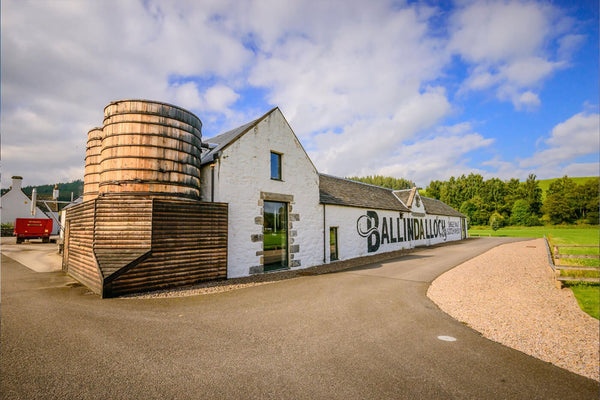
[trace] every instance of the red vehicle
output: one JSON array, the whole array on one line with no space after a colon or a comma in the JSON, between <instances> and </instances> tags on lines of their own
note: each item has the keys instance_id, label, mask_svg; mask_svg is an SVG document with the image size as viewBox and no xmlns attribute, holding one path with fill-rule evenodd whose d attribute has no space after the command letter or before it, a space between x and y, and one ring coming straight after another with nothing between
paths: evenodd
<instances>
[{"instance_id":1,"label":"red vehicle","mask_svg":"<svg viewBox=\"0 0 600 400\"><path fill-rule=\"evenodd\" d=\"M53 223L52 219L19 218L15 220L14 234L16 237L16 244L22 243L25 239L42 238L42 243L49 243L53 227Z\"/></svg>"}]
</instances>

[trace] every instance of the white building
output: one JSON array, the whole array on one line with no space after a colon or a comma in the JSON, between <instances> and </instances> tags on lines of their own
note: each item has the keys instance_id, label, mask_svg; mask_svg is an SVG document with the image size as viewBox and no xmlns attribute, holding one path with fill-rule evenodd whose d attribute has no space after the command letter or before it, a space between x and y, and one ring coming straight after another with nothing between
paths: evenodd
<instances>
[{"instance_id":1,"label":"white building","mask_svg":"<svg viewBox=\"0 0 600 400\"><path fill-rule=\"evenodd\" d=\"M14 225L16 218L49 218L37 206L35 209L35 215L31 215L31 199L21 190L23 177L13 175L11 189L0 198L0 211L2 224L5 224L9 223Z\"/></svg>"},{"instance_id":2,"label":"white building","mask_svg":"<svg viewBox=\"0 0 600 400\"><path fill-rule=\"evenodd\" d=\"M466 217L440 201L422 197L416 189L397 191L322 174L319 174L280 110L276 107L261 117L235 129L206 140L211 148L202 154L202 174L201 200L229 203L228 258L228 277L233 278L280 269L300 269L331 262L465 238L467 234Z\"/></svg>"}]
</instances>

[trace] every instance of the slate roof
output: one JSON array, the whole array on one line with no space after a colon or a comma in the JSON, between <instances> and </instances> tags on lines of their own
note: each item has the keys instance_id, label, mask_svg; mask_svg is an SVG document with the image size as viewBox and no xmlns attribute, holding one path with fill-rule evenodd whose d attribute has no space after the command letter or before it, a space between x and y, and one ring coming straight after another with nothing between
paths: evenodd
<instances>
[{"instance_id":1,"label":"slate roof","mask_svg":"<svg viewBox=\"0 0 600 400\"><path fill-rule=\"evenodd\" d=\"M394 195L392 190L378 186L372 185L324 174L319 174L320 203L325 204L359 207L366 208L409 212L410 210L402 205Z\"/></svg>"},{"instance_id":2,"label":"slate roof","mask_svg":"<svg viewBox=\"0 0 600 400\"><path fill-rule=\"evenodd\" d=\"M422 201L426 211L430 215L435 215L454 216L459 217L466 218L466 216L445 203L439 200L421 196Z\"/></svg>"},{"instance_id":3,"label":"slate roof","mask_svg":"<svg viewBox=\"0 0 600 400\"><path fill-rule=\"evenodd\" d=\"M416 188L405 190L395 191L391 189L337 177L325 174L319 174L320 203L325 204L387 210L409 212L411 211L402 203L413 199L416 193ZM439 200L420 196L427 214L430 215L439 215L461 217L466 216Z\"/></svg>"},{"instance_id":4,"label":"slate roof","mask_svg":"<svg viewBox=\"0 0 600 400\"><path fill-rule=\"evenodd\" d=\"M275 107L259 118L231 130L202 141L216 146L203 153L201 157L201 165L204 165L213 161L213 156L224 149L230 144L234 142L257 125L261 121L277 108Z\"/></svg>"}]
</instances>

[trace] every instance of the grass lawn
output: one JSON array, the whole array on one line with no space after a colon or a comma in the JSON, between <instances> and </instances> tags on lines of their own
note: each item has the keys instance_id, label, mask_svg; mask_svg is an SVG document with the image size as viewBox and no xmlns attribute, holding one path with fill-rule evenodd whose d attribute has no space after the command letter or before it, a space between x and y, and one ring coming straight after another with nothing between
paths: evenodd
<instances>
[{"instance_id":1,"label":"grass lawn","mask_svg":"<svg viewBox=\"0 0 600 400\"><path fill-rule=\"evenodd\" d=\"M599 234L600 230L598 226L587 225L577 226L551 226L525 227L507 227L501 228L495 231L488 227L481 227L475 226L469 229L469 236L486 236L509 237L522 237L541 238L545 235L551 239L552 244L561 245L575 244L580 245L598 245L600 242Z\"/></svg>"},{"instance_id":2,"label":"grass lawn","mask_svg":"<svg viewBox=\"0 0 600 400\"><path fill-rule=\"evenodd\" d=\"M524 237L539 238L546 236L551 245L593 245L598 246L600 242L600 230L598 226L545 226L541 227L507 227L494 231L487 227L474 227L468 231L470 236ZM599 313L600 287L596 284L584 284L572 282L567 284L572 290L582 310L598 320ZM560 265L599 266L600 259L560 259ZM568 248L560 248L561 254L599 254L599 247L583 248ZM568 270L561 273L566 276L579 277L599 277L599 271L580 271Z\"/></svg>"},{"instance_id":3,"label":"grass lawn","mask_svg":"<svg viewBox=\"0 0 600 400\"><path fill-rule=\"evenodd\" d=\"M593 317L599 320L600 308L600 290L598 285L586 285L581 284L572 286L570 286L578 302L581 309Z\"/></svg>"}]
</instances>

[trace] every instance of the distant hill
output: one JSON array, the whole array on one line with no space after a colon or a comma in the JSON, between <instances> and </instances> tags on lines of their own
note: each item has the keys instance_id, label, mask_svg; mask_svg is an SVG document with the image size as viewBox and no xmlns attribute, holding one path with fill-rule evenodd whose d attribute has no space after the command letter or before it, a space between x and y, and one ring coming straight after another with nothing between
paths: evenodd
<instances>
[{"instance_id":1,"label":"distant hill","mask_svg":"<svg viewBox=\"0 0 600 400\"><path fill-rule=\"evenodd\" d=\"M546 196L546 193L550 186L552 182L556 181L557 180L562 179L562 177L560 178L554 178L550 179L538 180L539 186L542 190L543 191L542 196L542 200L544 200ZM597 177L569 177L574 183L578 185L582 185L586 183L588 180L597 179L599 178Z\"/></svg>"},{"instance_id":2,"label":"distant hill","mask_svg":"<svg viewBox=\"0 0 600 400\"><path fill-rule=\"evenodd\" d=\"M83 193L83 180L76 180L68 183L58 183L59 195L59 201L71 201L71 193L73 193L73 199L75 199ZM22 187L23 192L30 198L33 188L37 188L38 199L43 200L51 199L54 186L54 184L45 184L47 185L31 186ZM1 189L1 194L4 195L9 189Z\"/></svg>"}]
</instances>

